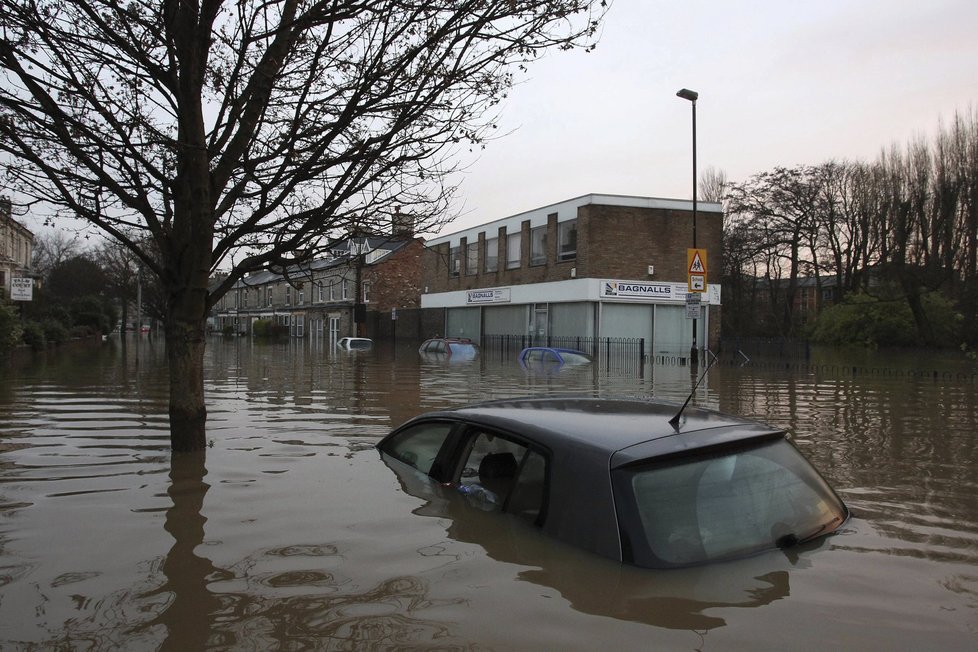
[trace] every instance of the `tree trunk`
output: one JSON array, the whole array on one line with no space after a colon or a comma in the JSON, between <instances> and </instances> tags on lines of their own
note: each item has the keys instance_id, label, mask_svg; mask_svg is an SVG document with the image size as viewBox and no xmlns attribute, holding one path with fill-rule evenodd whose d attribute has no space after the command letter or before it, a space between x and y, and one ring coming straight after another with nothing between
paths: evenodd
<instances>
[{"instance_id":1,"label":"tree trunk","mask_svg":"<svg viewBox=\"0 0 978 652\"><path fill-rule=\"evenodd\" d=\"M205 319L187 320L170 317L167 321L166 328L167 355L169 366L169 384L170 394L169 407L171 444L173 452L201 451L206 448L206 410L203 385L203 362L205 346L204 333Z\"/></svg>"}]
</instances>

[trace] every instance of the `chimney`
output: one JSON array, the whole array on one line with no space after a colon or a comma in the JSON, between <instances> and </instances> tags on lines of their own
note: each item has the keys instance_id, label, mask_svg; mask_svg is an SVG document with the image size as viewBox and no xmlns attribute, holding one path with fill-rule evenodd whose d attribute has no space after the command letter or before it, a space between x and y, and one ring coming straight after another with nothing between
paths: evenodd
<instances>
[{"instance_id":1,"label":"chimney","mask_svg":"<svg viewBox=\"0 0 978 652\"><path fill-rule=\"evenodd\" d=\"M414 229L415 227L413 218L411 215L401 212L401 206L396 206L392 218L392 237L397 238L413 238L415 234Z\"/></svg>"}]
</instances>

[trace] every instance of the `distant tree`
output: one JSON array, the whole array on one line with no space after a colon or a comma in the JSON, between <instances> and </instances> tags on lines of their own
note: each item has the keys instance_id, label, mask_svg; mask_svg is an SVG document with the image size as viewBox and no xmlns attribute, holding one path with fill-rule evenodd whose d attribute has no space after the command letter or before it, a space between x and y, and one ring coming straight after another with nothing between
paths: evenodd
<instances>
[{"instance_id":1,"label":"distant tree","mask_svg":"<svg viewBox=\"0 0 978 652\"><path fill-rule=\"evenodd\" d=\"M117 301L121 312L120 329L124 331L129 320L129 305L137 299L138 277L142 263L132 250L115 241L107 241L94 251L94 258L102 269L106 284L105 292L108 297Z\"/></svg>"},{"instance_id":2,"label":"distant tree","mask_svg":"<svg viewBox=\"0 0 978 652\"><path fill-rule=\"evenodd\" d=\"M727 188L729 184L726 173L722 170L718 170L712 166L708 166L701 175L699 189L699 194L703 201L710 202L722 203L725 198Z\"/></svg>"},{"instance_id":3,"label":"distant tree","mask_svg":"<svg viewBox=\"0 0 978 652\"><path fill-rule=\"evenodd\" d=\"M815 171L811 166L798 166L793 168L777 168L771 172L756 174L744 183L731 184L728 196L728 212L737 218L751 223L753 231L761 237L765 259L761 266L772 305L777 307L781 315L777 322L780 335L794 334L795 322L795 297L798 290L798 280L804 268L812 263L811 257L807 255L818 228L817 212L820 189Z\"/></svg>"},{"instance_id":4,"label":"distant tree","mask_svg":"<svg viewBox=\"0 0 978 652\"><path fill-rule=\"evenodd\" d=\"M46 297L51 301L64 303L83 296L104 296L108 285L108 281L104 269L89 255L83 254L68 258L51 269L44 287Z\"/></svg>"},{"instance_id":5,"label":"distant tree","mask_svg":"<svg viewBox=\"0 0 978 652\"><path fill-rule=\"evenodd\" d=\"M35 235L32 257L32 266L35 272L46 279L51 270L66 260L82 253L82 238L77 235L69 235L60 229L52 232L42 232Z\"/></svg>"},{"instance_id":6,"label":"distant tree","mask_svg":"<svg viewBox=\"0 0 978 652\"><path fill-rule=\"evenodd\" d=\"M204 332L208 310L239 278L269 265L284 266L310 259L353 224L383 227L399 208L416 216L418 233L436 229L447 220L459 150L481 148L493 134L495 115L513 82L513 71L553 48L591 47L604 0L165 0L160 2L101 0L0 0L0 150L14 159L4 170L20 196L58 208L58 214L85 219L132 250L158 282L165 302L165 327L170 379L170 438L174 450L204 450L206 414L203 390ZM209 290L208 277L221 267L231 269L223 283Z\"/></svg>"}]
</instances>

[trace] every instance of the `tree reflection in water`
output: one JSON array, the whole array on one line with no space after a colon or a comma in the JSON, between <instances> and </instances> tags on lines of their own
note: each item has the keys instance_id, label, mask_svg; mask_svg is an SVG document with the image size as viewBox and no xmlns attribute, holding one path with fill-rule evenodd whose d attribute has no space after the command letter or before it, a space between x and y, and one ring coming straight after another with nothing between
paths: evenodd
<instances>
[{"instance_id":1,"label":"tree reflection in water","mask_svg":"<svg viewBox=\"0 0 978 652\"><path fill-rule=\"evenodd\" d=\"M428 583L418 577L395 577L362 592L345 593L341 589L349 580L320 567L329 565L332 558L339 566L344 562L336 544L297 545L260 551L256 558L240 560L241 573L218 568L211 561L195 552L204 541L206 518L201 511L209 486L204 480L207 473L204 453L181 453L172 455L168 494L173 504L166 514L164 528L175 540L160 567L166 580L159 588L139 596L143 601L162 594L169 599L159 616L133 630L138 634L152 633L161 624L166 630L161 650L197 650L215 647L249 645L259 649L283 645L316 648L336 644L343 648L409 646L437 640L445 644L445 649L470 647L467 643L453 642L450 626L416 617L421 610L459 602L430 600ZM269 560L307 555L319 569L262 575L255 571ZM243 581L246 592L223 590ZM299 588L305 595L292 595Z\"/></svg>"},{"instance_id":2,"label":"tree reflection in water","mask_svg":"<svg viewBox=\"0 0 978 652\"><path fill-rule=\"evenodd\" d=\"M149 624L166 626L166 637L160 650L206 649L211 636L214 620L221 607L221 600L208 589L208 583L226 573L217 569L209 559L197 555L195 551L203 542L206 519L201 511L209 485L203 481L207 473L204 452L172 453L168 493L173 505L167 510L164 528L175 539L161 566L166 582L153 593L168 593L171 597L164 611Z\"/></svg>"}]
</instances>

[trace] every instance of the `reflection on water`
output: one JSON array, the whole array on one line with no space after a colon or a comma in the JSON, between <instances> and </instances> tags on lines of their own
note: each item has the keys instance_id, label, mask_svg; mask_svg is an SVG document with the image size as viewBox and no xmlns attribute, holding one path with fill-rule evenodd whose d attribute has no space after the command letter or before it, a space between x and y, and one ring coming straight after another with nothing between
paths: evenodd
<instances>
[{"instance_id":1,"label":"reflection on water","mask_svg":"<svg viewBox=\"0 0 978 652\"><path fill-rule=\"evenodd\" d=\"M818 352L808 359L718 365L697 391L694 402L790 428L798 445L852 506L855 517L839 534L802 550L677 571L634 569L564 546L510 517L470 510L455 493L420 487L386 467L372 445L391 428L419 412L489 398L548 393L649 396L682 402L691 385L691 369L669 366L609 370L599 366L529 374L512 361L488 356L461 365L420 359L414 347L377 346L369 352L338 352L321 343L256 344L246 340L212 340L208 347L209 450L204 455L169 455L164 358L156 343L112 342L102 347L71 349L4 369L0 381L0 648L89 649L382 649L413 647L448 649L624 648L701 649L973 649L978 631L978 405L973 363L924 357Z\"/></svg>"}]
</instances>

